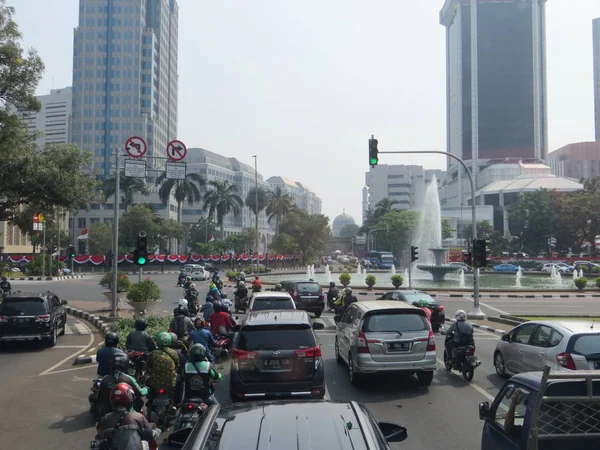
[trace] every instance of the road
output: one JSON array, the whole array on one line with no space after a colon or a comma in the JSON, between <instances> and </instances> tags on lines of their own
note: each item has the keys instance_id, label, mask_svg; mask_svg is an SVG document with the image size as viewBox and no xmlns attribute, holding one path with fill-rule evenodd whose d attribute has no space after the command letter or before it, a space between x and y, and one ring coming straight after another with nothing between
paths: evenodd
<instances>
[{"instance_id":1,"label":"road","mask_svg":"<svg viewBox=\"0 0 600 450\"><path fill-rule=\"evenodd\" d=\"M482 362L471 383L467 383L459 374L446 372L441 362L443 351L443 336L437 336L437 351L440 364L430 388L419 387L415 377L379 377L371 379L365 387L357 388L350 385L346 367L337 363L334 356L334 325L332 313L325 313L320 320L325 324L325 329L317 333L321 342L326 375L327 397L333 400L353 400L365 402L377 419L399 423L408 427L409 439L403 443L392 445L396 449L452 448L458 450L480 448L481 423L478 418L478 402L492 399L504 381L495 374L492 357L498 335L482 331L476 331L477 353ZM87 448L94 434L94 424L88 412L88 394L96 370L95 366L72 366L75 355L95 349L102 338L82 322L69 317L69 334L60 338L56 348L31 347L21 344L0 350L0 376L5 388L0 393L0 404L16 406L0 410L0 432L3 442L13 442L11 449L30 450L36 448L70 450ZM102 299L102 288L97 285L100 276L93 276L82 279L47 282L14 282L14 288L30 291L52 290L68 302L91 303ZM552 306L557 310L571 311L586 300L520 299L487 299L486 304L503 311L511 312L523 304L542 305L545 312ZM150 276L160 284L164 299L158 310L171 311L182 291L174 286L175 275ZM226 378L217 387L217 397L221 403L229 403L229 361L218 365ZM460 298L440 298L450 311L460 307L467 309L471 300ZM202 298L206 289L206 283L199 282Z\"/></svg>"}]
</instances>

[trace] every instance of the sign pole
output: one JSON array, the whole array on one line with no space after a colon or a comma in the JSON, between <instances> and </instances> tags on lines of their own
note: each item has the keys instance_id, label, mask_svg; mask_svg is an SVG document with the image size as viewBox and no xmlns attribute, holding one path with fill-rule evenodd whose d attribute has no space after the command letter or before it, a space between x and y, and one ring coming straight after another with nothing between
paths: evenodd
<instances>
[{"instance_id":1,"label":"sign pole","mask_svg":"<svg viewBox=\"0 0 600 450\"><path fill-rule=\"evenodd\" d=\"M115 159L116 164L115 179L115 200L113 222L113 254L112 269L113 273L112 292L111 317L117 317L118 303L117 287L118 281L118 246L119 214L120 192L120 150L117 148Z\"/></svg>"},{"instance_id":2,"label":"sign pole","mask_svg":"<svg viewBox=\"0 0 600 450\"><path fill-rule=\"evenodd\" d=\"M411 275L412 269L411 271L412 264L413 263L409 262L408 267L408 286L410 290L412 288L412 284Z\"/></svg>"},{"instance_id":3,"label":"sign pole","mask_svg":"<svg viewBox=\"0 0 600 450\"><path fill-rule=\"evenodd\" d=\"M58 254L57 259L58 262L57 267L60 267L60 257L61 253L60 248L60 209L59 207L57 214L57 250Z\"/></svg>"},{"instance_id":4,"label":"sign pole","mask_svg":"<svg viewBox=\"0 0 600 450\"><path fill-rule=\"evenodd\" d=\"M43 241L42 245L43 249L43 260L42 277L46 276L45 275L45 269L46 263L45 265L46 259L46 229L45 224L46 223L42 222L43 232Z\"/></svg>"}]
</instances>

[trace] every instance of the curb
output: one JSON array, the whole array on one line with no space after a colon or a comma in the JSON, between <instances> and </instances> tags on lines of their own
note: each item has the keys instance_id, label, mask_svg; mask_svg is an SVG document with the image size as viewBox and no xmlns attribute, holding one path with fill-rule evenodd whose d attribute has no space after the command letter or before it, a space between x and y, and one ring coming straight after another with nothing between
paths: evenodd
<instances>
[{"instance_id":1,"label":"curb","mask_svg":"<svg viewBox=\"0 0 600 450\"><path fill-rule=\"evenodd\" d=\"M501 336L505 334L507 332L503 330L500 330L487 326L471 323L472 326L479 329L497 334ZM451 323L457 322L456 321L456 319L446 319L446 322Z\"/></svg>"},{"instance_id":2,"label":"curb","mask_svg":"<svg viewBox=\"0 0 600 450\"><path fill-rule=\"evenodd\" d=\"M68 275L70 276L47 277L9 277L8 280L13 281L55 281L72 279L83 278L85 275Z\"/></svg>"},{"instance_id":3,"label":"curb","mask_svg":"<svg viewBox=\"0 0 600 450\"><path fill-rule=\"evenodd\" d=\"M82 355L77 357L74 362L73 365L92 364L96 363L96 357L95 355L87 356Z\"/></svg>"},{"instance_id":4,"label":"curb","mask_svg":"<svg viewBox=\"0 0 600 450\"><path fill-rule=\"evenodd\" d=\"M75 308L66 306L67 313L77 317L81 318L95 326L98 330L102 332L103 334L111 330L111 325L107 322L100 316L93 315L85 311Z\"/></svg>"}]
</instances>

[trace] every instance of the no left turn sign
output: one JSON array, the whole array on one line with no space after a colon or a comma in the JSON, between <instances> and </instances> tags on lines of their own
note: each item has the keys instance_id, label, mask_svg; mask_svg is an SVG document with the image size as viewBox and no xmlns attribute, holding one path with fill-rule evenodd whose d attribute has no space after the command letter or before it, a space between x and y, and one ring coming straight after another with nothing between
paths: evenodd
<instances>
[{"instance_id":1,"label":"no left turn sign","mask_svg":"<svg viewBox=\"0 0 600 450\"><path fill-rule=\"evenodd\" d=\"M147 150L147 146L146 141L142 138L137 136L133 136L128 138L125 144L125 150L131 157L138 158L142 157L146 154Z\"/></svg>"},{"instance_id":2,"label":"no left turn sign","mask_svg":"<svg viewBox=\"0 0 600 450\"><path fill-rule=\"evenodd\" d=\"M184 143L178 140L174 140L169 142L166 150L168 158L174 161L179 161L185 158L187 153L187 149Z\"/></svg>"}]
</instances>

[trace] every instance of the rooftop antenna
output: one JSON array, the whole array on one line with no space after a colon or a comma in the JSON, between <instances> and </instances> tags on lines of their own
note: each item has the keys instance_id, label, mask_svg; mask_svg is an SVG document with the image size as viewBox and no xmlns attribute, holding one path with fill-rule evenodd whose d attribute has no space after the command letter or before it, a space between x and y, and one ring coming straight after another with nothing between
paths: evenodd
<instances>
[{"instance_id":1,"label":"rooftop antenna","mask_svg":"<svg viewBox=\"0 0 600 450\"><path fill-rule=\"evenodd\" d=\"M591 326L590 325L590 329L594 329L594 327L596 319L594 319Z\"/></svg>"}]
</instances>

